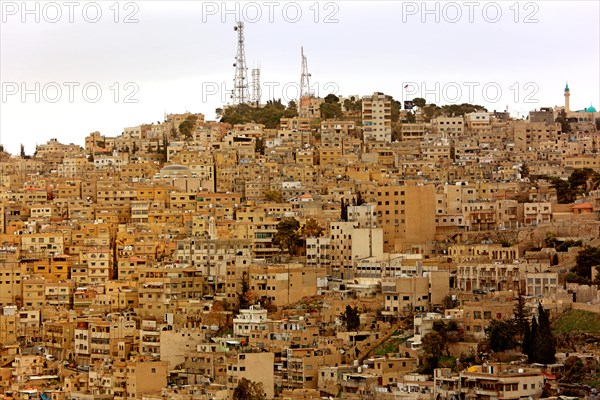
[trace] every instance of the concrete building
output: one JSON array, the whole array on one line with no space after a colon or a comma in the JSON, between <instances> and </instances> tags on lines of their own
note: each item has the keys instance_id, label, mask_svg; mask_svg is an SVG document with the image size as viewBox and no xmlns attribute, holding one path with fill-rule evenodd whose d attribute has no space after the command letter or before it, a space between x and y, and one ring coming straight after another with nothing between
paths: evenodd
<instances>
[{"instance_id":1,"label":"concrete building","mask_svg":"<svg viewBox=\"0 0 600 400\"><path fill-rule=\"evenodd\" d=\"M382 93L377 92L370 96L366 96L362 98L362 113L363 139L365 143L372 142L376 142L391 143L392 135L391 106L391 97L387 96Z\"/></svg>"},{"instance_id":2,"label":"concrete building","mask_svg":"<svg viewBox=\"0 0 600 400\"><path fill-rule=\"evenodd\" d=\"M388 186L377 188L377 209L378 223L383 229L383 251L393 253L401 253L414 248L425 242L434 240L436 231L435 222L435 205L436 199L434 185L419 185L405 186Z\"/></svg>"}]
</instances>

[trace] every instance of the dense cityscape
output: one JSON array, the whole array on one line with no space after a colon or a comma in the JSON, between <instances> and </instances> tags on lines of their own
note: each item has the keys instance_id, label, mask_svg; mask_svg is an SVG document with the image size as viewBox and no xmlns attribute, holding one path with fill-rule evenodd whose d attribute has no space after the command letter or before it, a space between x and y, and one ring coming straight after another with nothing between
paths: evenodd
<instances>
[{"instance_id":1,"label":"dense cityscape","mask_svg":"<svg viewBox=\"0 0 600 400\"><path fill-rule=\"evenodd\" d=\"M234 25L237 41L231 102L216 109L172 110L152 122L136 120L114 137L91 131L80 144L66 143L59 137L12 155L0 144L0 399L82 400L137 399L209 400L408 399L600 399L600 112L565 81L555 84L565 103L532 108L521 115L468 103L435 104L422 97L398 98L380 91L364 94L314 93L305 48L300 51L299 97L295 99L263 99L259 68L246 67L243 22Z\"/></svg>"}]
</instances>

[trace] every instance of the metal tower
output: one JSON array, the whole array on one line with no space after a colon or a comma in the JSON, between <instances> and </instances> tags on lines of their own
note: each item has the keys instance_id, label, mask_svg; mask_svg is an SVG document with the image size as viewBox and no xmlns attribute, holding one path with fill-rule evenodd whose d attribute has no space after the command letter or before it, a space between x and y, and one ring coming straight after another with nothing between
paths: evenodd
<instances>
[{"instance_id":1,"label":"metal tower","mask_svg":"<svg viewBox=\"0 0 600 400\"><path fill-rule=\"evenodd\" d=\"M311 75L308 71L307 60L303 52L303 47L301 47L301 71L300 94L300 100L305 97L308 97L312 95L310 92L310 86L309 79Z\"/></svg>"},{"instance_id":2,"label":"metal tower","mask_svg":"<svg viewBox=\"0 0 600 400\"><path fill-rule=\"evenodd\" d=\"M234 28L234 29L238 34L238 39L237 54L235 58L235 63L232 65L235 67L234 86L232 97L234 105L241 104L249 101L247 71L245 55L244 40L244 26L243 22L238 22Z\"/></svg>"},{"instance_id":3,"label":"metal tower","mask_svg":"<svg viewBox=\"0 0 600 400\"><path fill-rule=\"evenodd\" d=\"M260 87L260 68L254 68L251 73L252 77L252 96L251 100L255 107L260 107L261 88Z\"/></svg>"}]
</instances>

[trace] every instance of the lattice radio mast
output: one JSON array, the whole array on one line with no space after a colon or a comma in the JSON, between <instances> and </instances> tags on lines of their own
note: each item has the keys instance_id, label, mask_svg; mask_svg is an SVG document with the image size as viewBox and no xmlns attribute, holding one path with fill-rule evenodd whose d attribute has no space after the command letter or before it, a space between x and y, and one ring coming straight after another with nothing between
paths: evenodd
<instances>
[{"instance_id":1,"label":"lattice radio mast","mask_svg":"<svg viewBox=\"0 0 600 400\"><path fill-rule=\"evenodd\" d=\"M244 26L243 22L238 22L234 28L234 29L238 34L238 39L237 54L235 58L235 63L232 65L235 67L234 86L232 98L234 105L245 103L249 101L247 71L245 55L244 34Z\"/></svg>"},{"instance_id":2,"label":"lattice radio mast","mask_svg":"<svg viewBox=\"0 0 600 400\"><path fill-rule=\"evenodd\" d=\"M308 72L307 59L303 52L303 47L301 47L301 71L300 94L300 100L305 97L311 96L309 79L312 75Z\"/></svg>"},{"instance_id":3,"label":"lattice radio mast","mask_svg":"<svg viewBox=\"0 0 600 400\"><path fill-rule=\"evenodd\" d=\"M260 107L261 88L260 87L260 68L253 68L251 73L252 77L252 98L251 100L255 107Z\"/></svg>"}]
</instances>

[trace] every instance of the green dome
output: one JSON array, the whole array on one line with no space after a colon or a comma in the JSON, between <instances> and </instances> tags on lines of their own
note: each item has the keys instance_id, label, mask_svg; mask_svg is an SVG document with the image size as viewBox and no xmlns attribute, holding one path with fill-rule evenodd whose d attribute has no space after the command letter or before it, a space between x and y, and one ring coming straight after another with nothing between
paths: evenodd
<instances>
[{"instance_id":1,"label":"green dome","mask_svg":"<svg viewBox=\"0 0 600 400\"><path fill-rule=\"evenodd\" d=\"M586 111L589 112L594 113L598 111L591 105L589 105L591 106L587 108Z\"/></svg>"}]
</instances>

